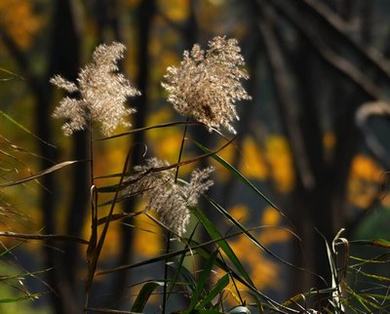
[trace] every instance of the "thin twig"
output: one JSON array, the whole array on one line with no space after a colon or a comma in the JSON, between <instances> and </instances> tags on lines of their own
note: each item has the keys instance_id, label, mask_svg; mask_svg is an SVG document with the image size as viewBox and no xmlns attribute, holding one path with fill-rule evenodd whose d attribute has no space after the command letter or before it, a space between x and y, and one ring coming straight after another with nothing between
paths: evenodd
<instances>
[{"instance_id":1,"label":"thin twig","mask_svg":"<svg viewBox=\"0 0 390 314\"><path fill-rule=\"evenodd\" d=\"M146 171L140 176L135 179L135 181L126 181L126 185L128 183L133 183L137 181L143 177L151 173L165 171L171 169L177 168L178 166L180 167L184 165L188 165L197 162L202 159L209 157L218 153L223 150L233 142L237 137L237 135L229 140L223 145L217 149L204 154L202 154L194 158L182 161L178 163L171 164L168 166L157 167L151 168L147 171ZM103 176L95 177L95 179L100 179L118 177L122 176L122 173L114 173L114 174ZM125 175L131 175L131 173L125 173ZM99 191L102 188L98 188Z\"/></svg>"},{"instance_id":2,"label":"thin twig","mask_svg":"<svg viewBox=\"0 0 390 314\"><path fill-rule=\"evenodd\" d=\"M144 210L140 211L127 213L125 212L111 215L110 221L112 222L113 221L123 219L129 217L134 217L144 213ZM106 217L99 218L97 222L97 225L101 225L107 222L107 221L109 217L108 216L104 216Z\"/></svg>"},{"instance_id":3,"label":"thin twig","mask_svg":"<svg viewBox=\"0 0 390 314\"><path fill-rule=\"evenodd\" d=\"M186 126L189 125L191 126L196 125L200 125L200 126L205 125L199 122L194 121L188 122L190 121L178 121L174 122L171 122L159 124L138 128L132 129L131 131L125 132L118 134L112 136L95 139L95 141L103 141L110 140L116 138L134 134L135 133L142 132L154 129L163 128L174 126L177 126L185 124Z\"/></svg>"},{"instance_id":4,"label":"thin twig","mask_svg":"<svg viewBox=\"0 0 390 314\"><path fill-rule=\"evenodd\" d=\"M36 234L16 233L12 232L0 232L0 237L14 238L16 239L37 240L45 240L66 241L70 241L77 242L81 244L88 245L89 243L90 242L84 239L69 235L62 235L50 234L46 235Z\"/></svg>"}]
</instances>

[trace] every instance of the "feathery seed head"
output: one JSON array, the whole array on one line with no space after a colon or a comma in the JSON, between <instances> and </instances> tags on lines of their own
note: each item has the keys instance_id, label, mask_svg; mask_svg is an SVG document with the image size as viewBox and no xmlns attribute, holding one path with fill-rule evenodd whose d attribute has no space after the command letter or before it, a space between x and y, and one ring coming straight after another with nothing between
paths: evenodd
<instances>
[{"instance_id":1,"label":"feathery seed head","mask_svg":"<svg viewBox=\"0 0 390 314\"><path fill-rule=\"evenodd\" d=\"M252 99L241 84L242 79L248 79L249 77L244 68L245 63L240 51L237 40L217 36L210 41L206 52L201 49L199 45L195 44L190 52L185 50L182 61L178 67L168 67L167 73L164 77L165 80L162 85L168 93L168 101L173 104L176 111L183 115L191 116L198 121L204 123L210 130L213 128L220 130L222 126L234 134L237 133L231 123L235 120L239 120L235 106L236 101Z\"/></svg>"},{"instance_id":2,"label":"feathery seed head","mask_svg":"<svg viewBox=\"0 0 390 314\"><path fill-rule=\"evenodd\" d=\"M175 182L175 169L169 169L161 171L150 171L154 169L169 166L169 163L160 160L156 158L151 158L146 161L144 165L134 167L134 174L126 180L134 183L127 188L126 193L135 194L142 194L146 201L146 210L155 210L161 222L178 235L181 236L185 233L190 217L188 206L196 206L200 195L208 189L213 183L209 178L210 173L214 170L210 167L202 170L197 169L192 173L191 180L187 185L180 185Z\"/></svg>"},{"instance_id":3,"label":"feathery seed head","mask_svg":"<svg viewBox=\"0 0 390 314\"><path fill-rule=\"evenodd\" d=\"M126 119L128 115L136 111L132 108L126 108L125 104L127 98L141 94L122 74L118 73L117 61L122 58L125 50L125 45L114 42L109 45L103 44L97 47L93 53L92 62L88 64L81 70L77 79L77 85L69 81L58 75L54 76L50 81L54 85L65 90L70 93L79 92L80 96L78 99L74 98L66 97L61 100L59 105L54 111L53 116L57 118L64 118L68 121L63 125L63 129L66 135L70 135L75 131L84 129L87 125L89 120L96 121L100 123L103 134L110 135L119 124L130 126Z\"/></svg>"}]
</instances>

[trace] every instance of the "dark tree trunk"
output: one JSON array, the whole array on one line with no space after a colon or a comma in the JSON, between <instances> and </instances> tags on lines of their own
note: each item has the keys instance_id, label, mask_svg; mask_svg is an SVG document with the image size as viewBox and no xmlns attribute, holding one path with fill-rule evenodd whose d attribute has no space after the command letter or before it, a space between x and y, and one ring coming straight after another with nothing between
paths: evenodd
<instances>
[{"instance_id":1,"label":"dark tree trunk","mask_svg":"<svg viewBox=\"0 0 390 314\"><path fill-rule=\"evenodd\" d=\"M51 74L58 73L70 80L76 80L80 65L80 48L81 44L80 33L80 26L77 21L76 8L73 1L57 1L55 5L54 17L55 23L53 31L52 48L51 46L52 56ZM70 206L68 210L66 222L66 233L75 236L80 236L82 232L82 228L84 224L89 196L89 171L88 163L80 163L72 169ZM76 306L72 309L75 313L82 303L80 299L81 282L78 277L81 255L79 245L73 242L67 242L64 246L64 255L62 259L62 272L69 288L68 294L72 296L71 303ZM72 160L88 160L88 152L87 131L81 131L76 133L72 137Z\"/></svg>"},{"instance_id":2,"label":"dark tree trunk","mask_svg":"<svg viewBox=\"0 0 390 314\"><path fill-rule=\"evenodd\" d=\"M75 79L79 68L79 53L80 43L79 30L74 15L74 8L70 0L59 0L54 3L53 12L53 25L49 50L49 63L47 72L42 82L43 95L38 98L38 105L36 117L37 134L50 143L53 139L53 132L50 126L52 110L51 106L52 96L52 90L49 85L49 80L52 75L59 73L70 79ZM70 242L64 246L65 251L64 256L60 256L52 247L53 243L47 243L45 249L47 260L47 267L54 268L50 273L50 284L54 287L58 294L52 296L56 313L78 313L77 293L74 289L77 282L76 277L80 255L77 244ZM86 171L84 165L79 165L74 171L72 199L67 221L67 233L74 235L80 235L84 219L85 207L88 195L88 184ZM43 191L42 200L42 209L44 213L44 222L47 233L52 234L56 233L55 223L56 219L55 210L56 206L55 201L58 189L52 175L44 176L44 184L50 192ZM80 133L73 140L73 159L86 159L86 148L85 135ZM40 144L41 155L55 161L55 152L50 150L47 146ZM41 166L42 170L50 165L43 159Z\"/></svg>"},{"instance_id":3,"label":"dark tree trunk","mask_svg":"<svg viewBox=\"0 0 390 314\"><path fill-rule=\"evenodd\" d=\"M136 103L137 113L133 124L133 128L139 128L145 126L146 122L149 99L148 101L149 67L149 46L153 16L155 15L155 0L142 0L137 11L137 22L138 34L136 46L138 47L138 55L137 59L138 71L136 82L137 88L141 91L142 95L137 98ZM123 220L121 231L120 252L119 251L118 265L128 264L131 259L133 235L132 229L127 226L132 224L132 219L128 218ZM119 307L128 300L123 300L126 294L129 277L127 272L121 272L114 276L113 283L113 289L112 294L114 299L110 300L111 305ZM143 132L139 132L134 137L130 165L131 167L142 162L144 150L145 136ZM124 203L124 208L126 212L130 212L134 210L135 202L133 198Z\"/></svg>"},{"instance_id":4,"label":"dark tree trunk","mask_svg":"<svg viewBox=\"0 0 390 314\"><path fill-rule=\"evenodd\" d=\"M122 42L123 38L120 15L121 5L120 0L96 0L95 10L97 30L97 35L98 43L103 43L110 39L113 39L117 41Z\"/></svg>"},{"instance_id":5,"label":"dark tree trunk","mask_svg":"<svg viewBox=\"0 0 390 314\"><path fill-rule=\"evenodd\" d=\"M251 20L251 25L252 31L250 40L248 40L247 55L245 59L247 59L248 69L250 79L247 85L249 94L253 99L249 102L242 103L242 107L240 110L240 121L238 122L237 133L237 137L234 150L236 152L233 157L232 164L234 167L238 169L242 158L242 152L245 136L247 136L250 131L252 122L254 118L256 103L256 93L259 82L257 78L257 68L259 61L261 51L260 46L260 37L257 31L257 5L252 1L247 3L248 16ZM221 206L228 209L231 204L233 194L237 181L235 176L231 175L228 181L222 189L221 198Z\"/></svg>"},{"instance_id":6,"label":"dark tree trunk","mask_svg":"<svg viewBox=\"0 0 390 314\"><path fill-rule=\"evenodd\" d=\"M290 216L293 220L298 234L302 239L302 247L296 246L293 252L293 263L307 268L311 271L323 277L325 281L307 273L293 272L291 294L306 291L312 287L322 288L330 285L330 271L323 236L330 243L335 234L346 221L346 193L351 161L356 152L359 136L354 122L355 112L362 103L376 96L380 88L367 76L361 73L359 79L352 72L356 73L365 65L370 66L373 73L386 79L386 75L374 59L354 45L350 38L336 27L319 15L329 13L320 12L310 6L310 1L294 1L282 7L278 1L260 1L266 17L259 21L268 52L270 63L270 70L278 100L282 126L292 148L296 175L296 184L292 195L293 201L290 210ZM271 16L270 21L276 23L276 13L281 14L297 29L297 44L292 47L281 43L283 36L275 37L272 33L272 28L267 23L267 15ZM326 152L323 143L325 129L321 122L321 103L325 97L330 104L327 108L330 120L330 129L335 137L335 145L331 152ZM350 53L358 57L351 65L352 71L338 65L342 54ZM352 1L345 1L342 7L334 7L345 18L351 18ZM320 38L304 26L317 25ZM307 173L312 177L311 184L307 184L305 177ZM345 45L346 50L340 50L338 43ZM369 38L367 31L360 37ZM292 106L293 112L288 114Z\"/></svg>"}]
</instances>

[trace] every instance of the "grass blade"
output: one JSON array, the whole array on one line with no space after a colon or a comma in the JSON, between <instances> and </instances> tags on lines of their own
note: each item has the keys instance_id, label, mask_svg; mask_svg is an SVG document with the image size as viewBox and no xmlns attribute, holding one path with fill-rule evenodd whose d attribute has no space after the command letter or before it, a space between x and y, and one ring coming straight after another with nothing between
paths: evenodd
<instances>
[{"instance_id":1,"label":"grass blade","mask_svg":"<svg viewBox=\"0 0 390 314\"><path fill-rule=\"evenodd\" d=\"M221 278L219 279L215 286L208 294L196 307L197 309L201 309L211 302L229 283L229 276L230 275L226 274Z\"/></svg>"},{"instance_id":2,"label":"grass blade","mask_svg":"<svg viewBox=\"0 0 390 314\"><path fill-rule=\"evenodd\" d=\"M245 278L245 280L253 285L253 283L250 277L229 245L223 238L221 234L215 227L213 223L206 217L202 211L196 208L191 208L193 212L205 228L208 233L212 239L221 239L217 241L217 243L221 249L222 249L229 259L233 264L241 275Z\"/></svg>"},{"instance_id":3,"label":"grass blade","mask_svg":"<svg viewBox=\"0 0 390 314\"><path fill-rule=\"evenodd\" d=\"M138 294L136 299L131 309L131 312L141 313L143 312L149 298L153 292L153 291L159 287L163 286L163 282L154 281L153 282L149 282L143 285L143 286Z\"/></svg>"},{"instance_id":4,"label":"grass blade","mask_svg":"<svg viewBox=\"0 0 390 314\"><path fill-rule=\"evenodd\" d=\"M212 151L207 148L199 143L195 141L194 142L202 151L206 153L211 154L210 156L225 168L231 172L242 182L248 186L258 195L264 200L271 206L275 209L284 217L288 220L291 225L291 222L283 211L264 194L237 169L221 157L216 153L212 154L211 155Z\"/></svg>"},{"instance_id":5,"label":"grass blade","mask_svg":"<svg viewBox=\"0 0 390 314\"><path fill-rule=\"evenodd\" d=\"M12 123L17 126L25 132L27 133L41 142L53 148L56 148L56 146L44 140L35 134L31 132L31 131L15 120L10 116L4 112L5 111L0 110L0 114L5 118Z\"/></svg>"},{"instance_id":6,"label":"grass blade","mask_svg":"<svg viewBox=\"0 0 390 314\"><path fill-rule=\"evenodd\" d=\"M317 276L319 276L309 271L295 265L278 256L269 249L262 244L238 221L228 212L221 206L211 199L206 196L206 198L213 207L217 209L217 211L218 211L226 217L236 226L241 230L243 234L247 236L250 240L253 243L258 247L263 250L277 260L282 263L294 269L310 273L312 275ZM291 231L288 232L293 235L298 239L300 238L296 235L296 234Z\"/></svg>"},{"instance_id":7,"label":"grass blade","mask_svg":"<svg viewBox=\"0 0 390 314\"><path fill-rule=\"evenodd\" d=\"M13 181L1 184L0 183L0 188L3 188L17 185L38 179L43 176L52 173L70 165L80 162L82 161L78 160L75 160L73 161L67 161L59 163L40 172L34 175L33 175Z\"/></svg>"},{"instance_id":8,"label":"grass blade","mask_svg":"<svg viewBox=\"0 0 390 314\"><path fill-rule=\"evenodd\" d=\"M210 257L207 262L206 265L202 271L199 278L197 282L196 289L193 294L189 308L189 312L191 312L194 308L197 303L198 303L206 284L207 280L209 277L212 269L215 263L217 255L219 251L215 250Z\"/></svg>"}]
</instances>

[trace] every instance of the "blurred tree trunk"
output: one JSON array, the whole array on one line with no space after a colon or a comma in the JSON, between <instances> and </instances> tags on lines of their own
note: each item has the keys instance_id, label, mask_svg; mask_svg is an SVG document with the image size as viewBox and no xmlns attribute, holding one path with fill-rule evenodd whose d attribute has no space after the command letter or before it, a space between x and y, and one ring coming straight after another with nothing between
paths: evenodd
<instances>
[{"instance_id":1,"label":"blurred tree trunk","mask_svg":"<svg viewBox=\"0 0 390 314\"><path fill-rule=\"evenodd\" d=\"M35 131L38 137L49 143L53 142L54 138L51 126L52 103L52 90L49 81L53 74L61 72L68 78L74 78L79 66L78 59L79 42L73 14L71 0L57 0L52 6L52 24L47 67L42 76L35 73L30 61L24 53L4 30L0 28L0 37L24 75L35 99L36 105L34 116L35 126ZM58 244L48 240L43 245L45 267L49 270L47 274L47 283L55 291L49 295L54 313L77 313L76 307L69 283L66 279L61 258L56 248ZM54 175L50 174L42 177L41 182L45 188L41 190L40 205L43 215L44 233L49 234L55 234L57 230L56 221L56 200L58 188ZM53 165L57 158L57 152L54 147L39 140L38 145L41 158L39 168L45 169ZM66 267L71 268L72 263ZM80 143L75 146L84 144Z\"/></svg>"},{"instance_id":2,"label":"blurred tree trunk","mask_svg":"<svg viewBox=\"0 0 390 314\"><path fill-rule=\"evenodd\" d=\"M260 27L267 50L270 67L270 74L273 79L275 92L279 101L279 112L284 132L290 143L296 172L296 184L292 195L293 201L289 213L302 239L302 249L298 246L294 248L293 261L295 265L305 267L323 278L326 283L320 278L306 273L294 272L290 289L292 294L305 291L312 287L323 288L330 285L330 271L322 234L327 241L331 242L338 229L346 223L347 186L351 162L357 150L359 135L354 121L357 108L364 102L375 97L378 88L371 84L370 78L365 76L358 79L345 67L339 67L338 43L344 35L332 27L332 35L325 37L316 42L310 30L306 31L304 27L306 21L320 30L322 25L317 16L314 20L311 10L298 10L294 12L295 16L290 12L282 12L298 30L297 43L292 48L280 42L284 40L282 29L275 27L277 19L274 12L269 13L269 5L263 5L263 13L259 19ZM333 148L325 148L323 142L327 129L321 124L323 120L321 106L324 98L332 104L326 108L330 121L330 130L336 140ZM386 75L370 56L345 40L343 44L348 45L351 53L358 55L362 63L368 62L378 75ZM344 18L351 18L351 2L347 1L340 9L346 14ZM359 60L349 66L363 66ZM276 10L281 14L281 7L274 2ZM316 1L307 1L307 3L316 3ZM311 180L305 179L308 174ZM327 85L323 86L325 80Z\"/></svg>"},{"instance_id":3,"label":"blurred tree trunk","mask_svg":"<svg viewBox=\"0 0 390 314\"><path fill-rule=\"evenodd\" d=\"M56 0L53 14L54 20L51 48L51 68L49 71L49 76L58 73L72 81L76 80L80 67L81 39L81 28L78 4L71 0ZM70 202L66 220L66 234L80 237L85 222L85 218L88 206L89 194L89 167L88 163L84 162L73 167L70 188ZM67 242L64 246L64 255L62 259L62 265L61 272L63 276L63 280L68 283L64 286L67 304L66 313L77 313L83 304L80 298L82 290L82 285L79 276L82 253L78 244L71 242ZM89 157L88 131L79 131L72 135L72 160L87 160Z\"/></svg>"},{"instance_id":4,"label":"blurred tree trunk","mask_svg":"<svg viewBox=\"0 0 390 314\"><path fill-rule=\"evenodd\" d=\"M154 0L142 0L137 9L137 24L138 34L136 46L138 47L138 54L137 58L138 72L136 82L137 88L141 91L142 95L136 98L136 104L137 114L134 119L133 128L140 128L146 125L146 121L149 101L148 96L149 70L149 45L153 18L156 10L156 4ZM132 224L132 219L128 218L123 220L121 227L121 232L120 249L118 261L118 265L128 264L131 258L133 235L133 230L128 226ZM115 275L113 281L112 297L109 303L117 308L127 301L123 298L126 295L129 278L127 271ZM130 168L142 162L144 150L143 144L147 141L143 132L138 132L134 137L132 143L132 152L130 164ZM124 203L124 209L127 213L133 211L136 203L133 198Z\"/></svg>"},{"instance_id":5,"label":"blurred tree trunk","mask_svg":"<svg viewBox=\"0 0 390 314\"><path fill-rule=\"evenodd\" d=\"M292 152L294 169L296 174L296 180L295 189L293 193L291 208L288 211L288 215L293 221L297 233L302 239L303 244L307 247L311 247L312 241L312 224L310 211L303 203L309 201L304 195L307 187L312 187L313 183L313 175L308 163L306 153L302 131L300 128L297 115L298 108L298 103L295 98L291 96L291 65L286 58L285 52L277 37L274 22L274 18L259 10L260 29L266 50L269 66L269 73L274 91L276 104L281 125L282 131L289 141L290 145L296 145L296 147L291 147ZM294 248L293 253L293 264L299 266L308 266L304 261L312 260L313 256L310 250L301 253L299 246ZM300 291L311 284L303 273L292 273L298 277L291 281L296 289ZM313 134L313 137L317 135L318 132Z\"/></svg>"},{"instance_id":6,"label":"blurred tree trunk","mask_svg":"<svg viewBox=\"0 0 390 314\"><path fill-rule=\"evenodd\" d=\"M250 79L247 85L248 92L252 99L250 102L246 102L243 104L239 114L240 118L237 129L237 137L234 148L235 153L231 164L238 169L243 155L242 151L245 137L247 136L250 131L254 116L256 106L258 85L259 82L257 69L260 57L261 50L260 45L260 37L257 31L257 23L256 6L253 1L246 2L246 7L250 21L251 32L250 33L250 39L247 40L247 48L243 50L248 52L244 57L247 62ZM230 175L229 179L222 189L220 205L226 209L233 204L231 204L237 181L235 175Z\"/></svg>"},{"instance_id":7,"label":"blurred tree trunk","mask_svg":"<svg viewBox=\"0 0 390 314\"><path fill-rule=\"evenodd\" d=\"M76 8L72 0L58 0L54 2L53 17L48 69L42 83L44 91L42 98L38 100L38 107L36 120L37 124L38 135L50 142L53 138L50 121L52 112L51 104L52 100L52 89L49 85L49 79L55 74L60 74L69 79L76 79L80 65L80 31L76 19L75 13ZM78 313L80 302L78 293L80 283L77 277L80 258L80 252L77 244L70 242L65 244L64 251L64 256L60 256L51 248L52 244L45 246L47 258L47 267L52 267L50 284L54 283L58 296L53 295L56 313ZM71 199L66 224L67 234L79 236L82 230L88 197L88 174L87 165L83 163L75 167L73 173ZM47 233L52 234L56 233L55 197L57 188L52 174L44 177L48 182L44 184L50 192L43 191L42 208L44 212L44 221ZM87 159L87 144L85 132L79 132L72 138L72 157L76 160ZM41 155L54 157L54 152L50 152L45 146L41 145ZM43 170L49 166L44 160L41 166Z\"/></svg>"},{"instance_id":8,"label":"blurred tree trunk","mask_svg":"<svg viewBox=\"0 0 390 314\"><path fill-rule=\"evenodd\" d=\"M49 116L50 116L49 107L51 96L51 90L48 83L48 77L44 76L38 76L32 69L28 59L24 53L8 34L1 28L0 33L2 41L7 48L9 52L14 58L19 68L20 72L24 73L27 83L35 99L36 107L34 113L35 134L41 139L38 143L39 152L41 157L39 167L41 170L50 167L55 163L56 157L56 149L51 145L53 138L51 132ZM39 202L46 234L55 234L56 228L54 218L55 196L54 196L56 185L53 175L42 176L41 183L44 187L41 191ZM58 293L59 289L58 275L56 269L57 254L54 248L55 243L47 239L42 247L45 267L50 270L47 273L47 282L51 289ZM63 305L62 295L50 293L50 300L54 313L62 313Z\"/></svg>"},{"instance_id":9,"label":"blurred tree trunk","mask_svg":"<svg viewBox=\"0 0 390 314\"><path fill-rule=\"evenodd\" d=\"M96 0L96 3L94 7L95 11L96 18L97 32L97 37L98 43L103 43L107 41L112 38L116 41L123 42L123 30L121 26L121 11L123 5L120 0Z\"/></svg>"}]
</instances>

